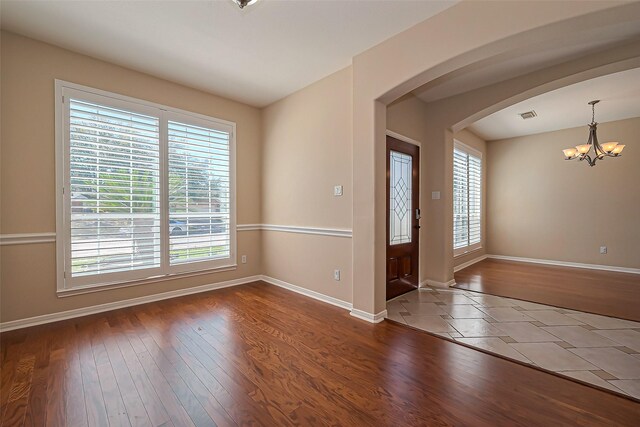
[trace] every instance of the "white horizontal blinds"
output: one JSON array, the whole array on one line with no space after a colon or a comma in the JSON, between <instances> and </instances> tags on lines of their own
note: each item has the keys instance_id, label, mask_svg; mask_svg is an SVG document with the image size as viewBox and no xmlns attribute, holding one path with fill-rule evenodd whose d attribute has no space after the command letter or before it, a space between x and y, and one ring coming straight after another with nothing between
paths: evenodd
<instances>
[{"instance_id":1,"label":"white horizontal blinds","mask_svg":"<svg viewBox=\"0 0 640 427\"><path fill-rule=\"evenodd\" d=\"M146 269L160 266L160 203L159 118L84 100L71 98L68 102L69 138L68 153L69 157L70 241L70 267L71 277L86 276Z\"/></svg>"},{"instance_id":2,"label":"white horizontal blinds","mask_svg":"<svg viewBox=\"0 0 640 427\"><path fill-rule=\"evenodd\" d=\"M453 180L454 192L454 229L453 242L454 250L476 245L481 242L481 215L482 159L457 147L454 150Z\"/></svg>"},{"instance_id":3,"label":"white horizontal blinds","mask_svg":"<svg viewBox=\"0 0 640 427\"><path fill-rule=\"evenodd\" d=\"M458 249L467 246L469 241L469 201L468 197L469 179L468 172L469 170L467 153L456 148L454 150L453 181L454 212L453 227L453 243L454 249Z\"/></svg>"},{"instance_id":4,"label":"white horizontal blinds","mask_svg":"<svg viewBox=\"0 0 640 427\"><path fill-rule=\"evenodd\" d=\"M207 127L168 120L168 161L169 183L168 188L170 261L171 265L224 258L229 258L231 250L230 225L230 132Z\"/></svg>"},{"instance_id":5,"label":"white horizontal blinds","mask_svg":"<svg viewBox=\"0 0 640 427\"><path fill-rule=\"evenodd\" d=\"M482 170L481 172L482 163L481 159L470 154L468 156L468 171L469 181L468 186L469 200L468 204L469 214L469 245L479 244L481 240L481 179Z\"/></svg>"}]
</instances>

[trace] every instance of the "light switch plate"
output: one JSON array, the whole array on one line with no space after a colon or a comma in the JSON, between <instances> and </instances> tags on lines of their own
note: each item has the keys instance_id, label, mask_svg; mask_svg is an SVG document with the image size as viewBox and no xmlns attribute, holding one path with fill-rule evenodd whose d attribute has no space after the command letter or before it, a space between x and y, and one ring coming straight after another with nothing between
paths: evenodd
<instances>
[{"instance_id":1,"label":"light switch plate","mask_svg":"<svg viewBox=\"0 0 640 427\"><path fill-rule=\"evenodd\" d=\"M335 186L334 187L334 196L342 196L343 194L343 186L341 185L337 185Z\"/></svg>"},{"instance_id":2,"label":"light switch plate","mask_svg":"<svg viewBox=\"0 0 640 427\"><path fill-rule=\"evenodd\" d=\"M440 191L433 191L432 194L432 200L439 200L440 198Z\"/></svg>"}]
</instances>

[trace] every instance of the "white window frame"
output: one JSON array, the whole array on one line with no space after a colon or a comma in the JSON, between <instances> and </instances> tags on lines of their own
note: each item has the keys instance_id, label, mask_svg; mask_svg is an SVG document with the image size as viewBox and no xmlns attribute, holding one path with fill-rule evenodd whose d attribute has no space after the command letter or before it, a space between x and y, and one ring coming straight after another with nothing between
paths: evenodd
<instances>
[{"instance_id":1,"label":"white window frame","mask_svg":"<svg viewBox=\"0 0 640 427\"><path fill-rule=\"evenodd\" d=\"M159 104L56 79L55 84L55 141L56 163L56 238L57 294L62 296L160 281L182 276L237 269L236 177L236 123L215 118ZM70 227L71 191L64 191L70 187L69 124L68 100L71 96L77 98L130 111L160 117L160 174L161 267L113 273L104 273L105 280L95 281L100 275L81 277L70 280L71 250ZM230 163L229 178L230 207L229 224L230 254L228 258L198 261L171 265L169 257L168 190L168 137L167 126L168 120L177 120L182 123L205 127L229 132L229 159Z\"/></svg>"},{"instance_id":2,"label":"white window frame","mask_svg":"<svg viewBox=\"0 0 640 427\"><path fill-rule=\"evenodd\" d=\"M479 151L457 140L454 140L454 150L457 149L480 159L481 165L481 176L480 189L481 193L480 198L480 229L481 227L480 236L480 242L462 247L453 250L454 257L459 257L478 250L483 247L484 234L482 231L483 213L483 207L484 191L483 187L484 177L484 162L482 152ZM455 173L452 167L452 176L455 177Z\"/></svg>"}]
</instances>

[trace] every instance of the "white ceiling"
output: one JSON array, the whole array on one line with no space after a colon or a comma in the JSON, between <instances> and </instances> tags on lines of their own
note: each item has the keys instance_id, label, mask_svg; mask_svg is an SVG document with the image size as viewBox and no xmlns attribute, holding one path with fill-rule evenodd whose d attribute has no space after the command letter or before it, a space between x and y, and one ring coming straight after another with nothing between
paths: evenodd
<instances>
[{"instance_id":1,"label":"white ceiling","mask_svg":"<svg viewBox=\"0 0 640 427\"><path fill-rule=\"evenodd\" d=\"M21 1L1 0L1 25L4 29L124 66L257 106L265 106L315 81L349 65L353 56L426 19L453 5L456 1L368 0L263 0L241 11L231 0L195 1L176 0L172 1Z\"/></svg>"},{"instance_id":2,"label":"white ceiling","mask_svg":"<svg viewBox=\"0 0 640 427\"><path fill-rule=\"evenodd\" d=\"M516 104L490 115L472 124L469 129L485 140L496 140L582 126L586 126L591 120L591 108L587 103L592 100L599 99L600 103L596 105L596 121L600 123L636 117L640 117L640 68L637 68L596 78L551 91ZM522 119L518 114L534 109L538 116L527 120Z\"/></svg>"}]
</instances>

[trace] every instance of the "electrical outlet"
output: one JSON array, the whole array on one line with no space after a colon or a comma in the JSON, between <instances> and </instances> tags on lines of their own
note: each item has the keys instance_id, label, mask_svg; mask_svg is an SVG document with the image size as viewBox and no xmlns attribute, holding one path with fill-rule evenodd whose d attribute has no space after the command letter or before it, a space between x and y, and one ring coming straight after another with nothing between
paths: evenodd
<instances>
[{"instance_id":1,"label":"electrical outlet","mask_svg":"<svg viewBox=\"0 0 640 427\"><path fill-rule=\"evenodd\" d=\"M334 270L334 280L336 281L340 281L340 270L336 270L338 269Z\"/></svg>"},{"instance_id":2,"label":"electrical outlet","mask_svg":"<svg viewBox=\"0 0 640 427\"><path fill-rule=\"evenodd\" d=\"M600 249L600 254L607 254L607 247L605 246L601 246Z\"/></svg>"},{"instance_id":3,"label":"electrical outlet","mask_svg":"<svg viewBox=\"0 0 640 427\"><path fill-rule=\"evenodd\" d=\"M343 194L343 186L341 185L337 185L335 186L334 187L334 196L342 196Z\"/></svg>"},{"instance_id":4,"label":"electrical outlet","mask_svg":"<svg viewBox=\"0 0 640 427\"><path fill-rule=\"evenodd\" d=\"M248 263L247 262L247 257L246 255L242 255L241 259L241 263L244 264Z\"/></svg>"}]
</instances>

